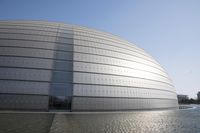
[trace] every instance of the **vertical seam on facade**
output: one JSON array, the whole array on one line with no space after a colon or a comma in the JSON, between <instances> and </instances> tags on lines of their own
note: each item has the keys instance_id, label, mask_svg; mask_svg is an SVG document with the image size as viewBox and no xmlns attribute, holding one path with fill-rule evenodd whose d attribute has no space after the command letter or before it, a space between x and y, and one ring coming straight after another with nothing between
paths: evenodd
<instances>
[{"instance_id":1,"label":"vertical seam on facade","mask_svg":"<svg viewBox=\"0 0 200 133\"><path fill-rule=\"evenodd\" d=\"M71 93L71 106L70 111L73 111L73 102L74 88L74 83L73 85L74 81L74 27L72 27L72 86L71 90L72 88Z\"/></svg>"},{"instance_id":2,"label":"vertical seam on facade","mask_svg":"<svg viewBox=\"0 0 200 133\"><path fill-rule=\"evenodd\" d=\"M55 41L54 46L53 58L55 59L54 61L53 59L52 68L53 69L51 73L52 73L51 78L51 80L49 92L49 102L51 103L48 103L48 111L50 107L49 105L53 103L52 98L50 100L52 89L53 91L53 86L54 80L53 82L54 77L53 79L54 75L55 66L56 58L56 56L57 52L56 54L57 50L56 52L57 46L56 42L58 41L58 33L60 28L60 24L58 24L57 29Z\"/></svg>"}]
</instances>

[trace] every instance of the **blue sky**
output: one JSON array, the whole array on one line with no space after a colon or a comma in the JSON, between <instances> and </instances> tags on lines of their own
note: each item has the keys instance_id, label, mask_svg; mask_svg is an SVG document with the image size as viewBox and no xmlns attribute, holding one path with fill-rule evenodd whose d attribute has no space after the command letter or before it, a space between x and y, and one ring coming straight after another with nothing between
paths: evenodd
<instances>
[{"instance_id":1,"label":"blue sky","mask_svg":"<svg viewBox=\"0 0 200 133\"><path fill-rule=\"evenodd\" d=\"M68 23L77 24L109 32L119 36L129 41L134 43L145 50L155 58L167 71L173 81L178 93L185 94L195 98L197 91L200 91L200 0L0 0L0 19L21 19L40 20L44 20Z\"/></svg>"}]
</instances>

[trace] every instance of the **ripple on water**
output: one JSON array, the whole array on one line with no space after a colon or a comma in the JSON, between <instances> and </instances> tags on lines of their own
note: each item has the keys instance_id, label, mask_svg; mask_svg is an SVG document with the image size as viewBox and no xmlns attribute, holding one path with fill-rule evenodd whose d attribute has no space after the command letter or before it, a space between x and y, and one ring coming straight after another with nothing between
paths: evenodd
<instances>
[{"instance_id":1,"label":"ripple on water","mask_svg":"<svg viewBox=\"0 0 200 133\"><path fill-rule=\"evenodd\" d=\"M13 114L15 113L10 114L0 113L0 133L48 133L50 129L50 133L133 133L135 132L146 133L200 133L200 107L192 110L177 110L155 111L141 111L121 113L102 113L80 114L56 114L53 120L53 114Z\"/></svg>"}]
</instances>

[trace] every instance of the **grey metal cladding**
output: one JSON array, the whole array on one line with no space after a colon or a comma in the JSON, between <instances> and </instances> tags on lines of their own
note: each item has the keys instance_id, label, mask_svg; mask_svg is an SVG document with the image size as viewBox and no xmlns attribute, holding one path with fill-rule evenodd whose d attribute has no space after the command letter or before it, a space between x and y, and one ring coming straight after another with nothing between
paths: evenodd
<instances>
[{"instance_id":1,"label":"grey metal cladding","mask_svg":"<svg viewBox=\"0 0 200 133\"><path fill-rule=\"evenodd\" d=\"M50 97L43 95L20 95L4 94L0 94L0 109L18 109L16 110L22 109L26 109L27 111L27 109L31 110L35 109L40 110L48 110L48 98Z\"/></svg>"},{"instance_id":2,"label":"grey metal cladding","mask_svg":"<svg viewBox=\"0 0 200 133\"><path fill-rule=\"evenodd\" d=\"M51 50L37 49L26 48L12 47L1 47L0 52L0 56L19 56L28 57L43 58L53 58L54 53L55 52Z\"/></svg>"},{"instance_id":3,"label":"grey metal cladding","mask_svg":"<svg viewBox=\"0 0 200 133\"><path fill-rule=\"evenodd\" d=\"M57 37L45 36L41 35L37 34L39 35L24 34L19 34L15 33L17 34L10 33L12 34L6 33L0 33L0 38L3 39L17 39L28 40L43 41L54 42L56 38Z\"/></svg>"},{"instance_id":4,"label":"grey metal cladding","mask_svg":"<svg viewBox=\"0 0 200 133\"><path fill-rule=\"evenodd\" d=\"M135 87L152 88L165 90L174 91L173 89L174 87L172 85L161 82L153 81L154 80L143 79L135 77L127 77L111 75L100 74L84 73L80 73L74 72L74 83L91 84L105 85L122 86L129 86L129 87L133 86Z\"/></svg>"},{"instance_id":5,"label":"grey metal cladding","mask_svg":"<svg viewBox=\"0 0 200 133\"><path fill-rule=\"evenodd\" d=\"M74 29L74 44L73 69L74 73L73 80L74 83L73 92L74 97L73 98L72 110L76 111L85 110L89 111L104 110L121 110L142 109L165 108L177 108L177 102L176 93L173 85L168 75L162 67L150 56L141 49L134 45L115 36L105 33L86 28L75 26Z\"/></svg>"},{"instance_id":6,"label":"grey metal cladding","mask_svg":"<svg viewBox=\"0 0 200 133\"><path fill-rule=\"evenodd\" d=\"M111 98L107 97L103 98L96 97L74 97L73 101L75 106L74 111L80 111L84 110L89 111L95 111L97 110L102 111L119 110L123 110L144 109L152 109L169 108L173 108L176 103L177 105L177 101L172 99L155 99L137 98Z\"/></svg>"},{"instance_id":7,"label":"grey metal cladding","mask_svg":"<svg viewBox=\"0 0 200 133\"><path fill-rule=\"evenodd\" d=\"M45 81L50 82L51 78L51 71L47 70L40 70L34 69L14 68L0 68L0 80L5 80L9 79L14 80L23 80L40 81Z\"/></svg>"},{"instance_id":8,"label":"grey metal cladding","mask_svg":"<svg viewBox=\"0 0 200 133\"><path fill-rule=\"evenodd\" d=\"M137 52L131 49L126 49L118 47L114 45L109 45L101 43L93 42L91 42L83 40L78 40L74 39L74 43L76 47L76 45L78 46L82 46L101 49L112 51L114 51L119 53L123 53L128 55L132 55L134 56L143 58L151 61L157 64L159 64L156 61L148 57L148 56L141 53L137 53Z\"/></svg>"},{"instance_id":9,"label":"grey metal cladding","mask_svg":"<svg viewBox=\"0 0 200 133\"><path fill-rule=\"evenodd\" d=\"M148 71L160 74L166 77L167 77L166 73L154 67L140 63L136 62L133 62L125 60L119 59L108 57L98 55L94 55L82 53L74 53L74 61L81 61L85 62L98 63L111 65L127 67L136 69L140 69L144 71Z\"/></svg>"},{"instance_id":10,"label":"grey metal cladding","mask_svg":"<svg viewBox=\"0 0 200 133\"><path fill-rule=\"evenodd\" d=\"M137 69L129 68L121 66L115 66L103 64L94 64L83 62L74 62L73 67L74 65L74 71L84 72L99 73L106 74L119 75L129 77L136 77L148 79L152 79L153 76L155 80L162 81L166 81L166 83L171 83L171 82L168 78L158 74L146 71L144 71Z\"/></svg>"},{"instance_id":11,"label":"grey metal cladding","mask_svg":"<svg viewBox=\"0 0 200 133\"><path fill-rule=\"evenodd\" d=\"M74 48L74 52L78 52L88 54L100 56L104 57L108 57L112 59L124 60L127 61L134 62L147 65L162 71L164 70L162 69L156 64L150 60L136 56L130 55L123 53L121 53L113 51L101 49L95 48L86 47L78 46L75 45Z\"/></svg>"},{"instance_id":12,"label":"grey metal cladding","mask_svg":"<svg viewBox=\"0 0 200 133\"><path fill-rule=\"evenodd\" d=\"M1 40L0 47L21 47L30 48L45 49L50 49L54 50L55 44L56 43L50 42L45 42L45 43L42 41L38 41L22 40L15 40L15 41L7 39L0 39ZM27 45L28 44L30 45Z\"/></svg>"},{"instance_id":13,"label":"grey metal cladding","mask_svg":"<svg viewBox=\"0 0 200 133\"><path fill-rule=\"evenodd\" d=\"M162 89L150 88L152 89L146 88L137 87L113 86L107 86L91 85L87 85L78 84L74 85L74 91L73 89L74 95L75 96L81 96L79 95L86 97L90 96L95 97L117 97L132 98L137 97L154 98L160 98L171 99L175 99L176 93L170 91L160 90Z\"/></svg>"},{"instance_id":14,"label":"grey metal cladding","mask_svg":"<svg viewBox=\"0 0 200 133\"><path fill-rule=\"evenodd\" d=\"M1 89L0 93L7 94L32 94L37 95L35 94L42 95L49 95L49 89L50 83L44 82L38 82L22 81L5 80L0 80L1 87L0 91Z\"/></svg>"},{"instance_id":15,"label":"grey metal cladding","mask_svg":"<svg viewBox=\"0 0 200 133\"><path fill-rule=\"evenodd\" d=\"M16 23L10 21L5 23L0 22L0 86L0 97L1 101L0 105L0 109L35 109L48 110L49 92L51 86L50 84L52 79L53 69L54 62L57 62L54 57L56 49L54 48L58 45L56 42L56 32L48 32L48 28L45 28L46 31L41 31L42 28L40 26L35 30L30 30L27 25L26 29L22 23L20 26L16 26ZM60 61L58 61L58 65L59 70L66 70L70 68L63 69L61 66ZM58 53L58 57L62 59L66 54ZM69 48L66 45L59 47L65 50ZM59 79L58 74L56 74L56 79ZM66 61L63 61L66 67Z\"/></svg>"},{"instance_id":16,"label":"grey metal cladding","mask_svg":"<svg viewBox=\"0 0 200 133\"><path fill-rule=\"evenodd\" d=\"M36 109L47 110L52 107L50 97L66 101L70 104L67 109L74 111L93 111L145 109L174 108L178 107L175 89L168 75L158 62L142 49L131 43L116 36L103 32L80 26L52 22L36 21L0 21L0 105L0 109Z\"/></svg>"}]
</instances>

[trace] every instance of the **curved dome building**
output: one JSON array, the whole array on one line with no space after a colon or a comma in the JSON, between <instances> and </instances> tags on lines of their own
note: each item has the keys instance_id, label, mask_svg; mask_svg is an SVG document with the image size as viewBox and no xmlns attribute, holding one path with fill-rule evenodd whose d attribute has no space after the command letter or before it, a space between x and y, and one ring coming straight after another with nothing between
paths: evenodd
<instances>
[{"instance_id":1,"label":"curved dome building","mask_svg":"<svg viewBox=\"0 0 200 133\"><path fill-rule=\"evenodd\" d=\"M38 110L63 109L73 111L101 111L147 109L178 108L176 92L172 83L164 69L149 55L145 51L131 43L113 35L103 32L79 26L59 23L38 21L0 21L0 109L15 109Z\"/></svg>"}]
</instances>

